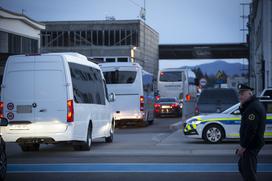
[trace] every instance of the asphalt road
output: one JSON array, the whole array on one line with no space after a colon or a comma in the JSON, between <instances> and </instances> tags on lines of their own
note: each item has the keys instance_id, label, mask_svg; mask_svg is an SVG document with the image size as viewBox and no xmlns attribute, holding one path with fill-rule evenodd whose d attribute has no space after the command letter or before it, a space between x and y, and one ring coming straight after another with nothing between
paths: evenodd
<instances>
[{"instance_id":1,"label":"asphalt road","mask_svg":"<svg viewBox=\"0 0 272 181\"><path fill-rule=\"evenodd\" d=\"M178 130L174 130L170 129L170 125L175 123L181 119L176 118L164 118L155 120L154 125L146 127L140 127L132 125L116 129L113 143L105 143L103 139L95 140L91 151L75 152L69 144L43 145L39 152L22 152L16 144L7 143L8 167L8 171L7 180L15 181L18 180L37 180L41 181L46 180L58 180L62 179L69 180L136 180L154 180L158 181L163 180L210 180L224 180L242 180L237 170L237 162L238 158L234 154L234 150L238 147L238 142L228 140L221 144L214 145L206 144L201 140L190 139L186 137ZM271 180L272 176L272 142L267 142L259 157L259 167L258 180Z\"/></svg>"}]
</instances>

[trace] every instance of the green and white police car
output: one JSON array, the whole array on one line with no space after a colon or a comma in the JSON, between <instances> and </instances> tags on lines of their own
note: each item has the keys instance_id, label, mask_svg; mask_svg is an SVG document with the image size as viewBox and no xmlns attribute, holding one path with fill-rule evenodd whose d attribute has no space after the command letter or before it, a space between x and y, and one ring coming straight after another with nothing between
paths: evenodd
<instances>
[{"instance_id":1,"label":"green and white police car","mask_svg":"<svg viewBox=\"0 0 272 181\"><path fill-rule=\"evenodd\" d=\"M213 114L201 115L192 117L185 121L183 127L183 131L186 136L194 138L198 138L203 139L208 143L220 143L224 139L239 139L239 133L241 118L239 107L240 103L238 103L221 113ZM272 101L264 100L263 103L267 111L266 124L266 129L264 135L265 138L272 138Z\"/></svg>"}]
</instances>

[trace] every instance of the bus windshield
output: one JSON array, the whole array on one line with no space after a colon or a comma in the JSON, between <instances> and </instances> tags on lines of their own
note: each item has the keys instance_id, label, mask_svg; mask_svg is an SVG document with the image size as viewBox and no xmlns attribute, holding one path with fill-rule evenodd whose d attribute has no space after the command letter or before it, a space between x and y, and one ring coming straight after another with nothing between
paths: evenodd
<instances>
[{"instance_id":1,"label":"bus windshield","mask_svg":"<svg viewBox=\"0 0 272 181\"><path fill-rule=\"evenodd\" d=\"M103 72L105 79L107 84L132 84L135 80L137 72L135 71L120 71L116 70L116 71Z\"/></svg>"},{"instance_id":2,"label":"bus windshield","mask_svg":"<svg viewBox=\"0 0 272 181\"><path fill-rule=\"evenodd\" d=\"M181 82L182 80L182 72L178 71L171 71L167 72L161 72L160 75L160 79L158 79L162 82Z\"/></svg>"}]
</instances>

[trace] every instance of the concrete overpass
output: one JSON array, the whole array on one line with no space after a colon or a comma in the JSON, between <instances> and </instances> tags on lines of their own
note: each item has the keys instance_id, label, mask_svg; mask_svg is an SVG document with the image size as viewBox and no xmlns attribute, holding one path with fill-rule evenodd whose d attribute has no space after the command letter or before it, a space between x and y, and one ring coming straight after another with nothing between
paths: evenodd
<instances>
[{"instance_id":1,"label":"concrete overpass","mask_svg":"<svg viewBox=\"0 0 272 181\"><path fill-rule=\"evenodd\" d=\"M159 59L226 59L249 58L249 48L247 43L228 43L224 44L163 44L159 45Z\"/></svg>"}]
</instances>

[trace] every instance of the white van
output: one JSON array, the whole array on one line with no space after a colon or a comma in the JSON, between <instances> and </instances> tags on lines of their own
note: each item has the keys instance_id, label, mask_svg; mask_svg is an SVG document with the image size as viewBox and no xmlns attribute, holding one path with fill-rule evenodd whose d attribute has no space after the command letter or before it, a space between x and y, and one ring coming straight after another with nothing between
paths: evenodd
<instances>
[{"instance_id":1,"label":"white van","mask_svg":"<svg viewBox=\"0 0 272 181\"><path fill-rule=\"evenodd\" d=\"M166 68L168 69L163 69L159 71L158 76L158 85L159 95L162 97L175 97L179 99L183 99L185 96L189 95L194 98L196 97L197 91L195 83L196 77L195 73L190 69L186 68Z\"/></svg>"},{"instance_id":2,"label":"white van","mask_svg":"<svg viewBox=\"0 0 272 181\"><path fill-rule=\"evenodd\" d=\"M116 62L118 63L103 63L99 64L103 72L109 91L114 92L116 96L116 100L113 104L113 109L115 113L115 118L116 122L121 124L127 122L127 121L131 122L135 121L139 123L147 123L152 124L154 119L154 102L153 79L153 75L143 70L139 64L135 63L122 63Z\"/></svg>"},{"instance_id":3,"label":"white van","mask_svg":"<svg viewBox=\"0 0 272 181\"><path fill-rule=\"evenodd\" d=\"M41 143L71 142L76 150L90 150L92 139L105 137L106 142L112 142L114 129L114 121L108 99L106 85L100 67L93 63L89 62L85 56L75 53L50 53L32 56L22 55L9 57L5 68L2 85L0 108L0 117L6 117L9 121L9 125L1 130L3 138L6 142L17 142L23 151L38 151ZM112 102L115 96L112 96Z\"/></svg>"}]
</instances>

